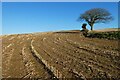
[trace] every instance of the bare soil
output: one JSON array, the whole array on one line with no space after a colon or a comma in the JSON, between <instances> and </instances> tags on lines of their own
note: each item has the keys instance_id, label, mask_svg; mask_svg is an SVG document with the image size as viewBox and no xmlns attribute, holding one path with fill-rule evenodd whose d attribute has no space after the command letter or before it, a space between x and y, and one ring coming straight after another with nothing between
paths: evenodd
<instances>
[{"instance_id":1,"label":"bare soil","mask_svg":"<svg viewBox=\"0 0 120 80\"><path fill-rule=\"evenodd\" d=\"M120 31L120 28L106 28L106 29L94 30L91 32L110 32L113 31L111 32L116 31Z\"/></svg>"},{"instance_id":2,"label":"bare soil","mask_svg":"<svg viewBox=\"0 0 120 80\"><path fill-rule=\"evenodd\" d=\"M120 79L120 54L118 46L118 40L111 40L92 38L86 38L78 31L63 31L61 32L50 32L42 33L26 34L6 35L2 36L2 74L3 78L30 78L49 79L64 79L62 78L69 79L85 79L83 80L90 79L94 79L98 78L103 79Z\"/></svg>"}]
</instances>

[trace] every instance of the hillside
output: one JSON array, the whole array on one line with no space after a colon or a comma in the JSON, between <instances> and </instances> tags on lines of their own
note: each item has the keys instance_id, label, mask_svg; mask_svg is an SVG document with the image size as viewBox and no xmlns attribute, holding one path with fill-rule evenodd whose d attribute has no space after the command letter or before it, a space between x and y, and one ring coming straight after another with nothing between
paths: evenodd
<instances>
[{"instance_id":1,"label":"hillside","mask_svg":"<svg viewBox=\"0 0 120 80\"><path fill-rule=\"evenodd\" d=\"M120 28L107 28L103 29L95 30L95 32L105 32L116 31L120 31Z\"/></svg>"},{"instance_id":2,"label":"hillside","mask_svg":"<svg viewBox=\"0 0 120 80\"><path fill-rule=\"evenodd\" d=\"M2 74L3 78L30 78L49 79L47 80L54 79L64 79L62 78L69 79L78 79L76 78L83 79L97 79L95 78L107 79L109 78L116 79L120 78L120 55L118 47L118 41L116 40L111 40L92 38L86 38L78 31L64 31L60 32L52 32L40 33L26 34L6 35L2 36Z\"/></svg>"}]
</instances>

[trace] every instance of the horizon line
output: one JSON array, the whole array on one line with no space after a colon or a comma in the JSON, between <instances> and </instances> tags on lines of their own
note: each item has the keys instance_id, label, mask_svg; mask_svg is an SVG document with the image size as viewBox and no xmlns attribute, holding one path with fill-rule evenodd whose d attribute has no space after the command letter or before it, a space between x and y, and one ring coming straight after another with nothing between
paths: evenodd
<instances>
[{"instance_id":1,"label":"horizon line","mask_svg":"<svg viewBox=\"0 0 120 80\"><path fill-rule=\"evenodd\" d=\"M37 32L39 31L35 32L28 32L16 33L4 34L0 34L0 36L8 35L12 35L25 34L29 34L40 33L53 32L65 31L76 30L81 30L79 29L71 29L67 30L59 30L47 31L41 31ZM119 31L120 27L116 28L109 28L97 29L92 30L95 31L93 30L98 30L111 29L118 29ZM89 31L90 31L90 30L89 29Z\"/></svg>"},{"instance_id":2,"label":"horizon line","mask_svg":"<svg viewBox=\"0 0 120 80\"><path fill-rule=\"evenodd\" d=\"M99 0L101 1L93 0L1 0L1 2L119 2L119 0Z\"/></svg>"}]
</instances>

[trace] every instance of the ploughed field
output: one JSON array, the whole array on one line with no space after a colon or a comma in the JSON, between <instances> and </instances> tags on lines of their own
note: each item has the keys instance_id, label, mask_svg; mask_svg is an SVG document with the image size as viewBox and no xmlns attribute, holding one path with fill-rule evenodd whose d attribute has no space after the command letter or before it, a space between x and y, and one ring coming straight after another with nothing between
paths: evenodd
<instances>
[{"instance_id":1,"label":"ploughed field","mask_svg":"<svg viewBox=\"0 0 120 80\"><path fill-rule=\"evenodd\" d=\"M116 40L111 40L92 38L85 38L81 33L72 31L73 32L67 31L69 32L52 32L40 33L28 34L24 34L6 35L2 36L2 74L3 78L30 78L49 79L64 79L62 78L69 79L91 79L96 78L107 79L109 78L116 79L120 78L120 55L118 47L118 41Z\"/></svg>"}]
</instances>

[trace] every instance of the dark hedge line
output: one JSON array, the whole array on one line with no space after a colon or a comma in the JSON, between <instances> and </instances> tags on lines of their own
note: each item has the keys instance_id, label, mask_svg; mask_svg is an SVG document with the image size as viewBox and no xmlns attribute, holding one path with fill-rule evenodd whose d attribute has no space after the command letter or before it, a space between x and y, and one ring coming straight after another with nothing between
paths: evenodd
<instances>
[{"instance_id":1,"label":"dark hedge line","mask_svg":"<svg viewBox=\"0 0 120 80\"><path fill-rule=\"evenodd\" d=\"M112 39L120 39L120 31L113 31L111 32L94 32L88 33L87 37L94 38L99 38Z\"/></svg>"}]
</instances>

